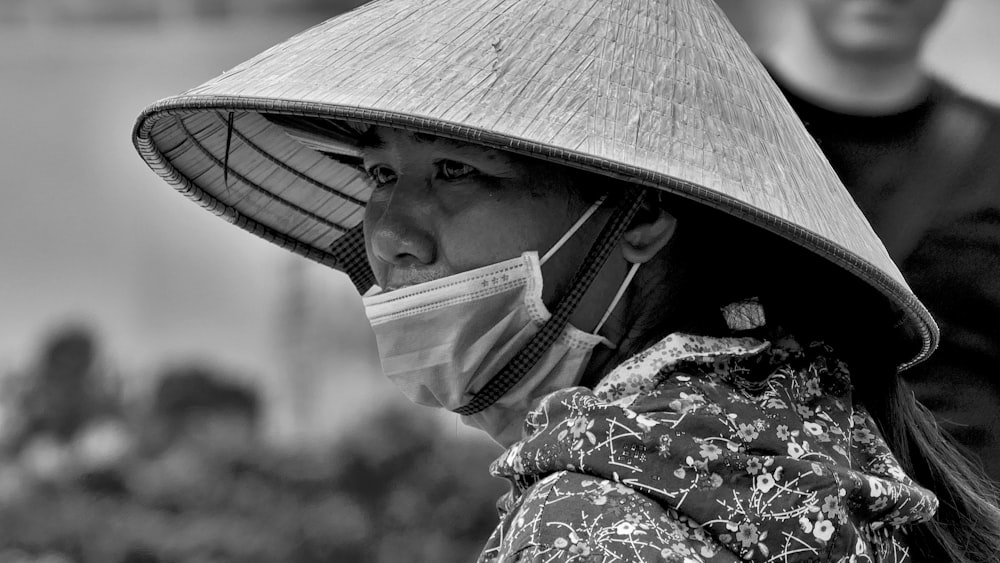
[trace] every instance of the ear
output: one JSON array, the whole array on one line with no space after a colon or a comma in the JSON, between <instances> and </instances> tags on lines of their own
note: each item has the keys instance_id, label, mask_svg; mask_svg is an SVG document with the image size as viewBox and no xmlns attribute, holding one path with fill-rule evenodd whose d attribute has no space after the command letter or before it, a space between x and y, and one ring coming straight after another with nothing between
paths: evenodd
<instances>
[{"instance_id":1,"label":"ear","mask_svg":"<svg viewBox=\"0 0 1000 563\"><path fill-rule=\"evenodd\" d=\"M646 263L665 247L675 233L677 219L661 207L657 206L641 210L624 235L621 243L623 256L630 263L637 264Z\"/></svg>"}]
</instances>

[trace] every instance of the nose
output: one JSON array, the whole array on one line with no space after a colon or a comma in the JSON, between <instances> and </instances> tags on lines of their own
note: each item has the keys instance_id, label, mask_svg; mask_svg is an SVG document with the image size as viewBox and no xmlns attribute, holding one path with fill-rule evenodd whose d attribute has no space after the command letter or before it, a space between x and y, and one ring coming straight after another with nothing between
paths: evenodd
<instances>
[{"instance_id":1,"label":"nose","mask_svg":"<svg viewBox=\"0 0 1000 563\"><path fill-rule=\"evenodd\" d=\"M371 251L378 260L397 267L412 267L432 264L436 258L436 249L432 226L433 218L433 203L426 188L418 184L398 182L387 197L373 197L366 207L365 222L366 238L370 241Z\"/></svg>"}]
</instances>

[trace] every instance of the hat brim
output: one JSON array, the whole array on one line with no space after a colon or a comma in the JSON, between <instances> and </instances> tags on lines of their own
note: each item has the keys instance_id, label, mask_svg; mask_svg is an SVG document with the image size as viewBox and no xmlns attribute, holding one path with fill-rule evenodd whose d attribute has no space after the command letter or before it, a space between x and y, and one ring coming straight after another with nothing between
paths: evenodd
<instances>
[{"instance_id":1,"label":"hat brim","mask_svg":"<svg viewBox=\"0 0 1000 563\"><path fill-rule=\"evenodd\" d=\"M854 275L883 296L900 317L899 331L912 345L902 364L909 365L928 356L938 341L937 325L909 288L872 229L769 76L717 7L707 0L614 4L601 0L575 0L540 4L531 0L381 0L313 28L197 88L151 106L138 118L133 137L140 154L161 177L214 213L255 234L309 258L348 272L359 289L371 283L360 227L370 185L360 170L293 137L265 116L284 115L351 121L407 129L505 150L660 189L728 213L804 247Z\"/></svg>"},{"instance_id":2,"label":"hat brim","mask_svg":"<svg viewBox=\"0 0 1000 563\"><path fill-rule=\"evenodd\" d=\"M477 144L592 172L688 198L757 226L804 247L857 276L878 291L900 315L899 328L913 347L901 353L909 357L904 367L930 353L928 342L937 341L936 324L919 301L905 286L845 248L816 233L729 196L688 181L553 146L456 124L382 111L251 98L221 100L191 98L150 106L138 120L134 136L137 149L158 175L206 209L245 230L307 258L345 272L362 294L375 283L366 260L360 226L372 184L360 168L303 142L269 116L281 115L329 120L336 119L403 129ZM185 140L148 142L157 135L158 128L183 133ZM200 156L190 159L164 153L159 147L166 144L181 152ZM255 158L234 159L232 152L249 150L257 154ZM255 183L254 177L267 177L267 188ZM235 162L246 163L247 169L233 167ZM272 188L276 185L289 188L283 191ZM928 333L912 330L924 326ZM344 149L346 158L355 153ZM202 131L197 138L190 131Z\"/></svg>"}]
</instances>

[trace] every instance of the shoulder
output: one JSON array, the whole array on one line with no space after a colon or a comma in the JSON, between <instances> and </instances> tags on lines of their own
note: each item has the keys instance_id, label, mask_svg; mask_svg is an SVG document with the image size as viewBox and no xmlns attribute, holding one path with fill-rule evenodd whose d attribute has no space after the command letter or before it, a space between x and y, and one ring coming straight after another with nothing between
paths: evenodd
<instances>
[{"instance_id":1,"label":"shoulder","mask_svg":"<svg viewBox=\"0 0 1000 563\"><path fill-rule=\"evenodd\" d=\"M525 492L516 508L508 514L487 550L479 560L483 563L500 563L544 561L548 563L613 561L626 562L659 561L693 563L700 562L727 563L736 561L735 557L722 547L697 524L676 512L665 508L628 486L609 480L568 471L560 471L541 480Z\"/></svg>"},{"instance_id":2,"label":"shoulder","mask_svg":"<svg viewBox=\"0 0 1000 563\"><path fill-rule=\"evenodd\" d=\"M1000 104L968 91L954 84L938 78L933 78L931 98L940 106L948 106L960 109L965 112L972 118L987 126L993 132L1000 130Z\"/></svg>"}]
</instances>

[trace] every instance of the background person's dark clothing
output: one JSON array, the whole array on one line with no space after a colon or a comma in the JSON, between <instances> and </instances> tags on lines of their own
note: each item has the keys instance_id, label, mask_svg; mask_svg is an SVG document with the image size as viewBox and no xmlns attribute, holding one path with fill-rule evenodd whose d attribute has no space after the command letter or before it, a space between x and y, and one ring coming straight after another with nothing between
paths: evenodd
<instances>
[{"instance_id":1,"label":"background person's dark clothing","mask_svg":"<svg viewBox=\"0 0 1000 563\"><path fill-rule=\"evenodd\" d=\"M869 116L849 115L823 109L795 94L779 82L784 93L886 245L914 291L936 318L941 328L941 346L929 360L904 373L920 400L935 412L942 427L980 457L993 480L1000 482L1000 111L957 92L936 81L925 99L914 107L895 115Z\"/></svg>"}]
</instances>

